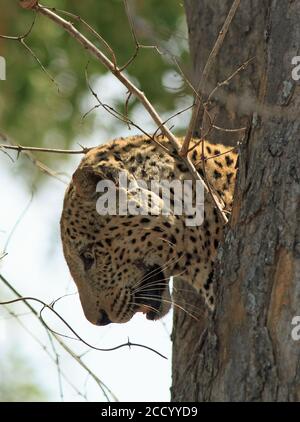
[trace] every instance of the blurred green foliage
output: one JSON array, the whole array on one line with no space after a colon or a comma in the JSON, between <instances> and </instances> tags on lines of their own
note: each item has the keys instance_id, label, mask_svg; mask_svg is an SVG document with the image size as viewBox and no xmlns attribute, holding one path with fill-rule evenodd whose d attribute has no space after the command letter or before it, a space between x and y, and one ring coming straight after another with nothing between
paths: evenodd
<instances>
[{"instance_id":1,"label":"blurred green foliage","mask_svg":"<svg viewBox=\"0 0 300 422\"><path fill-rule=\"evenodd\" d=\"M7 81L0 81L0 130L10 136L16 142L24 145L69 148L76 136L90 133L93 126L93 115L81 124L83 99L88 92L85 76L85 68L89 60L89 75L91 79L106 72L105 68L93 58L65 32L43 16L37 16L33 29L25 41L29 45L59 86L59 91L20 42L16 41L0 39L0 54L7 59ZM153 49L142 49L136 58L127 69L127 73L136 80L141 88L160 111L173 110L179 91L169 92L163 84L164 75L176 68L171 58L172 53L181 62L186 64L188 56L184 21L184 10L181 0L137 0L129 2L134 20L139 43L157 45L163 54L159 54ZM93 27L112 47L116 53L118 65L124 65L134 52L135 46L122 0L45 0L43 5L62 9L79 15ZM0 33L4 35L18 35L26 33L33 20L34 13L20 8L17 0L0 0ZM92 36L80 23L69 17L64 17L75 23L78 28L105 51L99 40ZM51 154L44 154L43 162L52 160ZM120 107L124 107L125 98L120 98ZM136 103L132 99L131 110ZM60 155L59 159L68 158Z\"/></svg>"},{"instance_id":2,"label":"blurred green foliage","mask_svg":"<svg viewBox=\"0 0 300 422\"><path fill-rule=\"evenodd\" d=\"M12 350L8 353L1 355L0 376L1 381L0 386L0 402L10 402L43 401L47 401L47 394L39 385L36 379L36 375L25 359L20 354Z\"/></svg>"}]
</instances>

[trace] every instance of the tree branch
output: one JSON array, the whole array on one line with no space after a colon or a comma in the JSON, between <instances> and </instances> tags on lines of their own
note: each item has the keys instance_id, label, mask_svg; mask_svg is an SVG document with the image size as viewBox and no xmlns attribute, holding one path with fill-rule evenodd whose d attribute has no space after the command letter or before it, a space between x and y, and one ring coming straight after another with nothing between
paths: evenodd
<instances>
[{"instance_id":1,"label":"tree branch","mask_svg":"<svg viewBox=\"0 0 300 422\"><path fill-rule=\"evenodd\" d=\"M114 351L127 346L129 347L133 346L143 348L147 350L151 351L155 353L162 358L167 359L165 356L156 350L148 346L136 343L133 343L128 340L127 342L117 346L109 348L99 348L90 344L81 337L61 315L51 306L47 304L41 300L37 298L31 297L25 297L21 296L5 278L0 274L0 278L5 284L8 288L9 287L19 298L8 301L4 301L0 302L0 305L6 305L18 302L23 301L26 305L38 318L41 322L54 336L57 340L61 334L57 333L50 328L46 323L42 317L41 312L46 308L50 310L74 335L76 340L78 340L90 348L96 350L106 352ZM39 314L30 304L29 301L39 302L43 307Z\"/></svg>"},{"instance_id":2,"label":"tree branch","mask_svg":"<svg viewBox=\"0 0 300 422\"><path fill-rule=\"evenodd\" d=\"M115 401L118 401L117 397L114 394L98 377L82 360L57 334L51 333L51 334L64 350L74 358L79 365L92 377L101 390L108 401L110 401L107 392L110 394ZM39 314L36 309L32 307L27 298L23 298L21 294L16 290L0 273L0 278L7 288L8 287L18 298L12 301L7 301L0 304L7 304L12 303L18 301L22 301L33 314L41 323L44 327L48 328L44 321L41 318Z\"/></svg>"},{"instance_id":3,"label":"tree branch","mask_svg":"<svg viewBox=\"0 0 300 422\"><path fill-rule=\"evenodd\" d=\"M195 130L196 122L200 112L202 101L204 86L206 85L208 77L214 63L215 59L221 48L231 23L235 15L240 3L240 0L234 0L230 10L220 32L212 50L211 51L201 76L197 89L198 96L197 94L195 101L195 106L193 110L192 115L185 139L180 152L180 156L186 156L189 148L189 144L192 138L194 130Z\"/></svg>"},{"instance_id":4,"label":"tree branch","mask_svg":"<svg viewBox=\"0 0 300 422\"><path fill-rule=\"evenodd\" d=\"M161 129L162 133L166 136L177 153L180 158L179 153L181 149L181 145L177 139L164 123L157 112L144 93L140 90L122 73L122 69L118 68L113 62L88 39L75 28L72 23L67 21L46 7L42 6L37 1L31 0L33 1L27 1L28 4L23 4L23 8L32 9L48 18L64 29L80 44L87 50L109 70L135 97L139 99L157 126ZM194 179L201 182L206 192L211 193L205 182L200 176L191 160L188 156L182 156L181 159L186 165ZM227 223L228 219L223 211L220 199L217 194L211 194L212 199L224 223Z\"/></svg>"},{"instance_id":5,"label":"tree branch","mask_svg":"<svg viewBox=\"0 0 300 422\"><path fill-rule=\"evenodd\" d=\"M49 153L66 154L85 154L92 148L87 148L83 147L82 149L78 150L68 150L58 149L39 147L34 147L18 145L10 145L0 144L0 149L5 149L18 151L18 153L25 151L36 152L45 152ZM0 136L1 138L1 133Z\"/></svg>"}]
</instances>

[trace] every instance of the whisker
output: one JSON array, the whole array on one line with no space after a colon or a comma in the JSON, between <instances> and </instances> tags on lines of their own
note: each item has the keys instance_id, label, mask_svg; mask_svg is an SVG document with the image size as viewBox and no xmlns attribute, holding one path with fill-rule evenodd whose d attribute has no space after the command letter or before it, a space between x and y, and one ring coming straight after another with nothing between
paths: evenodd
<instances>
[{"instance_id":1,"label":"whisker","mask_svg":"<svg viewBox=\"0 0 300 422\"><path fill-rule=\"evenodd\" d=\"M142 284L132 289L132 291L137 292L141 290L142 289L146 288L148 286L159 285L164 285L166 288L167 284L166 283L162 283L169 280L169 277L161 279L158 281L148 282L146 285Z\"/></svg>"},{"instance_id":2,"label":"whisker","mask_svg":"<svg viewBox=\"0 0 300 422\"><path fill-rule=\"evenodd\" d=\"M137 281L132 287L133 288L137 287L148 280L150 278L162 271L162 272L166 270L171 264L174 264L184 257L182 256L178 257L180 258L174 258L176 257L171 258L164 266L157 268L153 270L149 273L143 278Z\"/></svg>"},{"instance_id":3,"label":"whisker","mask_svg":"<svg viewBox=\"0 0 300 422\"><path fill-rule=\"evenodd\" d=\"M159 310L158 310L150 305L146 305L147 307L153 311L154 311L158 314L159 314ZM136 306L140 307L142 305L135 302L129 302L130 305Z\"/></svg>"},{"instance_id":4,"label":"whisker","mask_svg":"<svg viewBox=\"0 0 300 422\"><path fill-rule=\"evenodd\" d=\"M169 281L170 277L168 277L166 278L160 279L159 281L155 281L148 283L145 285L138 286L132 289L133 292L138 292L144 289L145 289L150 286L156 286L161 285L166 287L166 283L161 283L164 281ZM176 276L178 276L186 272L186 270L185 270L180 273L176 274Z\"/></svg>"},{"instance_id":5,"label":"whisker","mask_svg":"<svg viewBox=\"0 0 300 422\"><path fill-rule=\"evenodd\" d=\"M162 282L165 280L169 280L169 278L166 278L159 281L160 282L155 281L144 286L141 286L132 290L133 293L138 293L143 292L142 293L146 294L147 292L164 291L166 287L165 283ZM199 316L203 316L204 312L199 306L188 303L187 304L185 303L186 306L193 309L193 311ZM176 292L185 291L190 293L193 291L192 288L186 289L181 288L177 288L173 286L173 288ZM185 272L187 270L185 270L180 273L174 275L174 277L179 276ZM178 298L175 302L173 298L171 303L176 303L179 305ZM161 296L160 299L162 299Z\"/></svg>"},{"instance_id":6,"label":"whisker","mask_svg":"<svg viewBox=\"0 0 300 422\"><path fill-rule=\"evenodd\" d=\"M184 304L190 308L194 308L192 309L196 314L196 310L199 316L204 314L204 313L199 306L191 304L192 303L186 303ZM155 292L165 290L162 288L156 289L152 288L154 289L149 289L142 292L145 293L154 291ZM160 297L162 296L160 296L152 294L152 296L147 296L149 299L154 296L161 299L162 300L168 300ZM176 302L172 299L172 302L169 303L175 303L179 304L179 302L177 299ZM145 297L139 296L139 298L143 298Z\"/></svg>"},{"instance_id":7,"label":"whisker","mask_svg":"<svg viewBox=\"0 0 300 422\"><path fill-rule=\"evenodd\" d=\"M134 293L138 293L144 291L149 291L152 289L148 289L151 288L154 290L155 290L155 288L162 290L166 290L164 289L168 286L167 285L164 281L169 279L163 279L162 278L161 283L156 282L150 283L144 286L139 287L131 291Z\"/></svg>"},{"instance_id":8,"label":"whisker","mask_svg":"<svg viewBox=\"0 0 300 422\"><path fill-rule=\"evenodd\" d=\"M192 318L196 320L197 321L199 321L199 319L194 315L189 312L184 308L178 304L176 302L165 299L162 298L154 295L155 296L151 296L139 297L140 299L151 300L168 303L178 308L183 311Z\"/></svg>"},{"instance_id":9,"label":"whisker","mask_svg":"<svg viewBox=\"0 0 300 422\"><path fill-rule=\"evenodd\" d=\"M170 266L173 261L176 262L176 258L174 257L169 259L164 266L160 267L154 269L148 273L147 273L146 277L143 278L136 283L137 284L141 282L143 282L147 280L158 273L167 269L169 265Z\"/></svg>"},{"instance_id":10,"label":"whisker","mask_svg":"<svg viewBox=\"0 0 300 422\"><path fill-rule=\"evenodd\" d=\"M169 280L170 276L169 278L165 278L158 281L160 282L154 281L150 283L147 283L147 285L139 287L136 289L134 289L134 292L137 292L142 290L145 288L155 286L162 286L166 287L166 284L164 283L159 283L161 282ZM185 292L193 294L195 294L195 290L197 293L197 291L194 287L184 288L175 287L173 283L172 290L175 292ZM185 270L171 277L177 277L186 272L188 270Z\"/></svg>"}]
</instances>

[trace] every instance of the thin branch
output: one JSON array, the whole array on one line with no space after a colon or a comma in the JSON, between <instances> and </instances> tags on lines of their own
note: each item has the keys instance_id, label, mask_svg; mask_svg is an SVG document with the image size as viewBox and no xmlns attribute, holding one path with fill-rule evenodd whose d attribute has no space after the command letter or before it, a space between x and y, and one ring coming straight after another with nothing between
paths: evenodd
<instances>
[{"instance_id":1,"label":"thin branch","mask_svg":"<svg viewBox=\"0 0 300 422\"><path fill-rule=\"evenodd\" d=\"M22 297L8 282L0 273L0 279L19 297L13 300L0 302L0 305L6 305L18 302L23 301L26 305L38 318L47 329L56 337L57 333L54 332L45 322L41 317L41 313L45 307L47 308L69 329L76 338L78 340L87 346L95 350L102 351L108 351L106 352L114 351L127 346L131 347L132 346L144 348L155 353L161 357L167 359L164 355L152 348L148 346L130 342L129 339L126 343L110 348L99 348L92 345L85 341L71 326L55 309L47 304L41 300L37 298L31 297ZM29 301L34 301L44 306L39 314L29 303Z\"/></svg>"},{"instance_id":2,"label":"thin branch","mask_svg":"<svg viewBox=\"0 0 300 422\"><path fill-rule=\"evenodd\" d=\"M180 115L189 110L193 107L194 104L192 104L175 113L167 118L163 123L164 125L174 118ZM160 128L159 126L154 133L153 136L153 137L157 135L158 136L160 136L156 134L159 132Z\"/></svg>"},{"instance_id":3,"label":"thin branch","mask_svg":"<svg viewBox=\"0 0 300 422\"><path fill-rule=\"evenodd\" d=\"M66 174L62 172L58 172L53 170L39 160L36 159L33 154L27 151L24 151L23 154L38 168L41 172L54 178L67 185L67 184L70 183L59 175L64 175Z\"/></svg>"},{"instance_id":4,"label":"thin branch","mask_svg":"<svg viewBox=\"0 0 300 422\"><path fill-rule=\"evenodd\" d=\"M52 83L54 83L58 91L59 93L60 91L59 86L52 75L49 72L42 63L40 59L38 57L34 52L24 40L25 39L20 39L20 42L31 55L37 62L43 71L48 77Z\"/></svg>"},{"instance_id":5,"label":"thin branch","mask_svg":"<svg viewBox=\"0 0 300 422\"><path fill-rule=\"evenodd\" d=\"M0 148L18 151L18 153L25 151L38 152L56 153L59 154L85 154L92 148L83 148L79 150L68 150L58 149L39 147L34 147L18 145L10 145L0 144Z\"/></svg>"},{"instance_id":6,"label":"thin branch","mask_svg":"<svg viewBox=\"0 0 300 422\"><path fill-rule=\"evenodd\" d=\"M157 50L158 54L162 55L162 53L156 45L148 45L140 44L140 42L139 42L135 31L134 24L131 12L130 12L127 0L123 0L125 10L133 39L135 44L135 50L131 58L121 67L120 66L120 71L124 71L136 58L138 54L140 49L152 49Z\"/></svg>"},{"instance_id":7,"label":"thin branch","mask_svg":"<svg viewBox=\"0 0 300 422\"><path fill-rule=\"evenodd\" d=\"M202 101L201 97L183 70L181 66L178 61L176 56L172 55L172 57L171 57L173 61L180 73L184 82L186 83L193 93L196 98L198 97L199 101ZM195 106L195 103L194 104Z\"/></svg>"},{"instance_id":8,"label":"thin branch","mask_svg":"<svg viewBox=\"0 0 300 422\"><path fill-rule=\"evenodd\" d=\"M63 28L80 44L105 66L134 96L139 99L153 120L161 130L176 150L178 154L181 149L181 145L178 140L164 123L155 109L143 92L136 87L122 72L119 68L115 66L113 62L107 58L105 54L101 51L88 39L77 30L72 24L42 5L36 4L35 3L27 8L32 8L42 14L54 22L59 26ZM182 157L182 160L186 165L194 179L201 182L206 192L210 192L210 191L205 182L198 173L194 165L189 157ZM224 223L227 223L228 219L223 211L220 199L217 195L212 195L212 199Z\"/></svg>"},{"instance_id":9,"label":"thin branch","mask_svg":"<svg viewBox=\"0 0 300 422\"><path fill-rule=\"evenodd\" d=\"M33 196L34 196L33 192L32 192L30 200L28 203L25 208L17 219L10 232L8 236L4 245L3 250L6 251L14 233L20 223L28 210L33 200ZM59 389L61 398L63 401L63 392L61 376L61 370L59 361L59 357L56 350L53 340L48 330L45 331L47 335L53 351L56 357L56 363L58 375ZM6 306L8 313L13 316L15 317L21 325L23 324L20 320L19 318L21 315L17 315L11 311L10 311L8 307ZM31 312L27 313L22 315L27 315L32 313ZM34 338L33 334L32 335Z\"/></svg>"},{"instance_id":10,"label":"thin branch","mask_svg":"<svg viewBox=\"0 0 300 422\"><path fill-rule=\"evenodd\" d=\"M13 164L15 161L11 155L6 151L5 150L4 148L0 146L1 153L2 151L12 162ZM1 138L1 133L0 136Z\"/></svg>"},{"instance_id":11,"label":"thin branch","mask_svg":"<svg viewBox=\"0 0 300 422\"><path fill-rule=\"evenodd\" d=\"M211 159L217 158L223 155L225 155L229 153L237 150L237 146L234 147L222 153L217 154L207 157L205 157L206 162L207 161ZM202 161L199 161L196 165L200 163Z\"/></svg>"},{"instance_id":12,"label":"thin branch","mask_svg":"<svg viewBox=\"0 0 300 422\"><path fill-rule=\"evenodd\" d=\"M158 141L155 139L154 135L151 135L148 133L142 128L134 122L126 115L124 115L107 104L103 103L100 99L98 95L93 89L88 79L87 68L86 66L86 68L85 75L87 84L90 91L98 103L85 113L82 118L83 119L94 110L100 107L101 106L106 111L114 117L121 121L122 122L135 127L139 130L146 136L155 143L168 154L170 154L170 152L167 147L166 147Z\"/></svg>"},{"instance_id":13,"label":"thin branch","mask_svg":"<svg viewBox=\"0 0 300 422\"><path fill-rule=\"evenodd\" d=\"M128 347L131 348L132 346L137 347L143 348L155 353L166 360L168 358L156 350L148 346L136 343L132 343L128 338L127 342L114 347L108 348L99 348L90 344L81 337L62 316L50 306L41 300L37 298L31 297L21 297L16 299L0 302L0 305L7 305L15 303L22 301L23 302L28 303L28 301L34 301L44 306L39 313L39 318L43 325L55 336L61 336L66 337L71 339L73 338L56 332L50 328L41 316L42 311L46 308L56 315L72 333L75 337L75 339L81 342L90 348L94 350L106 352L114 351L124 347ZM0 277L3 281L3 277L0 273Z\"/></svg>"},{"instance_id":14,"label":"thin branch","mask_svg":"<svg viewBox=\"0 0 300 422\"><path fill-rule=\"evenodd\" d=\"M20 40L24 39L29 36L34 26L36 19L37 14L35 12L34 18L29 28L24 34L17 36L0 35L0 38L10 40L22 41Z\"/></svg>"},{"instance_id":15,"label":"thin branch","mask_svg":"<svg viewBox=\"0 0 300 422\"><path fill-rule=\"evenodd\" d=\"M111 55L112 56L112 60L116 68L117 62L116 57L114 51L105 39L80 16L64 10L53 7L47 7L48 9L54 11L52 12L57 12L73 18L74 19L75 19L81 23L95 36L100 40L107 49Z\"/></svg>"},{"instance_id":16,"label":"thin branch","mask_svg":"<svg viewBox=\"0 0 300 422\"><path fill-rule=\"evenodd\" d=\"M202 151L201 155L202 165L202 169L204 176L205 180L207 181L207 185L211 195L213 195L213 191L215 190L213 186L211 186L208 180L206 172L206 163L204 149L204 138L202 141ZM224 207L225 209L225 205L223 200Z\"/></svg>"},{"instance_id":17,"label":"thin branch","mask_svg":"<svg viewBox=\"0 0 300 422\"><path fill-rule=\"evenodd\" d=\"M208 116L211 124L212 119L207 108L211 100L211 99L219 88L225 85L228 85L231 80L240 72L246 69L249 63L250 63L255 59L254 57L249 59L241 65L227 78L221 82L220 81L217 85L210 93L207 100L203 103L201 97L194 87L193 85L184 72L177 60L176 57L172 57L172 58L180 73L184 81L189 87L192 91L202 104L204 111ZM222 128L218 126L212 124L212 129L225 132L237 132L246 130L246 127L238 128L234 129L226 128ZM202 135L201 138L205 138L205 135ZM195 102L192 106L193 107L195 106Z\"/></svg>"},{"instance_id":18,"label":"thin branch","mask_svg":"<svg viewBox=\"0 0 300 422\"><path fill-rule=\"evenodd\" d=\"M47 335L53 352L55 357L54 360L57 370L58 381L59 391L60 397L62 402L64 399L63 389L62 376L63 376L62 373L60 362L60 357L57 351L52 337L50 332L47 329L46 331Z\"/></svg>"},{"instance_id":19,"label":"thin branch","mask_svg":"<svg viewBox=\"0 0 300 422\"><path fill-rule=\"evenodd\" d=\"M54 170L36 158L32 152L53 152L65 151L63 150L57 150L53 149L49 150L47 149L41 148L41 151L36 148L32 147L27 147L14 144L4 133L0 133L0 138L4 141L10 145L1 145L0 150L8 155L10 159L14 162L14 159L4 150L7 149L17 150L17 158L21 152L42 172L56 179L65 184L68 184L68 181L64 180L61 176L62 173ZM88 148L84 149L83 146L81 152L88 151ZM80 151L77 152L80 153Z\"/></svg>"},{"instance_id":20,"label":"thin branch","mask_svg":"<svg viewBox=\"0 0 300 422\"><path fill-rule=\"evenodd\" d=\"M42 349L48 356L55 365L57 365L57 357L58 355L56 349L54 353L55 357L50 353L46 344L42 343L38 337L34 335L34 334L23 322L20 317L21 316L14 313L14 312L9 309L8 305L3 305L11 317L15 319L28 335L32 337L33 339ZM61 368L59 368L59 373L61 377L65 380L76 393L77 394L87 401L87 397L83 394L81 392L71 381ZM49 336L49 340L53 345L53 341L51 336L49 332L47 330L47 332ZM31 314L32 314L31 311L30 313L26 313L26 315ZM51 346L53 351L53 347Z\"/></svg>"},{"instance_id":21,"label":"thin branch","mask_svg":"<svg viewBox=\"0 0 300 422\"><path fill-rule=\"evenodd\" d=\"M108 401L110 401L108 396L106 392L107 391L115 401L119 401L118 400L111 390L98 378L95 374L75 353L70 347L65 344L65 343L60 337L53 333L51 334L64 350L74 358L77 362L85 371L89 373L101 390L104 395ZM45 328L45 322L40 318L39 314L30 304L27 299L28 298L23 298L21 294L0 274L0 278L5 285L7 287L16 295L18 299L16 299L12 302L22 301L40 322ZM4 303L0 303L1 304L9 304L10 301Z\"/></svg>"},{"instance_id":22,"label":"thin branch","mask_svg":"<svg viewBox=\"0 0 300 422\"><path fill-rule=\"evenodd\" d=\"M132 95L132 94L133 93L129 92L128 91L125 103L125 113L124 115L127 120L129 119L129 102ZM131 127L130 129L130 125L128 122L128 128L130 131Z\"/></svg>"},{"instance_id":23,"label":"thin branch","mask_svg":"<svg viewBox=\"0 0 300 422\"><path fill-rule=\"evenodd\" d=\"M228 85L228 84L237 74L246 69L249 64L253 61L254 61L255 57L253 57L249 59L241 65L227 78L221 82L219 82L215 88L211 91L205 104L208 104L211 100L211 99L215 94L217 90L223 86Z\"/></svg>"},{"instance_id":24,"label":"thin branch","mask_svg":"<svg viewBox=\"0 0 300 422\"><path fill-rule=\"evenodd\" d=\"M207 115L209 120L209 125L207 131L201 136L199 141L195 143L192 147L189 148L188 153L192 151L195 148L201 143L202 143L202 157L203 155L203 144L205 139L209 134L213 128L214 124L214 120L216 116L215 116L212 118L207 108L208 107L204 107L204 111ZM204 180L208 183L208 181L206 178L206 174Z\"/></svg>"},{"instance_id":25,"label":"thin branch","mask_svg":"<svg viewBox=\"0 0 300 422\"><path fill-rule=\"evenodd\" d=\"M41 68L48 77L56 86L59 92L59 87L55 80L49 72L44 66L40 60L36 55L34 52L25 41L25 38L29 36L33 29L36 19L37 13L35 13L33 21L30 26L28 30L23 34L18 36L14 36L0 35L0 38L8 40L19 41L37 62Z\"/></svg>"},{"instance_id":26,"label":"thin branch","mask_svg":"<svg viewBox=\"0 0 300 422\"><path fill-rule=\"evenodd\" d=\"M223 44L226 35L233 19L240 4L240 0L234 0L224 23L212 50L211 50L210 54L203 71L197 89L198 94L196 98L195 105L185 139L180 152L180 156L186 156L189 148L189 144L194 132L197 120L198 119L201 107L201 99L203 95L204 86L206 85L209 74L214 64L215 59L221 48Z\"/></svg>"},{"instance_id":27,"label":"thin branch","mask_svg":"<svg viewBox=\"0 0 300 422\"><path fill-rule=\"evenodd\" d=\"M119 79L121 83L141 101L148 112L158 126L163 125L160 117L143 92L138 89L121 71L118 67L117 67L106 57L104 53L97 48L94 44L77 30L72 24L53 12L47 8L38 4L34 8L35 10L53 21L58 25L63 28L79 43L95 57L109 70ZM175 136L171 133L167 127L163 127L166 136L172 143L178 147L180 146Z\"/></svg>"},{"instance_id":28,"label":"thin branch","mask_svg":"<svg viewBox=\"0 0 300 422\"><path fill-rule=\"evenodd\" d=\"M10 241L15 231L20 223L27 212L32 203L34 195L33 191L30 198L30 199L26 205L26 207L22 211L20 215L12 228L7 238L3 248L4 252L6 251Z\"/></svg>"}]
</instances>

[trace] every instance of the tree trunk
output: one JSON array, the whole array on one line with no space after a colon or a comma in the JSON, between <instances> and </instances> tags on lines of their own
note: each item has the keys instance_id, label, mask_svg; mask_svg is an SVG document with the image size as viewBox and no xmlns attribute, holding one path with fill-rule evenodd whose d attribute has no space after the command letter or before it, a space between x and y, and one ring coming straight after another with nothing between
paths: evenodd
<instances>
[{"instance_id":1,"label":"tree trunk","mask_svg":"<svg viewBox=\"0 0 300 422\"><path fill-rule=\"evenodd\" d=\"M292 80L292 58L300 53L300 0L283 1L271 0L242 0L209 80L209 87L226 78L242 63L254 55L256 60L234 79L234 83L218 96L215 109L219 112L216 118L218 126L239 127L250 121L250 128L240 148L239 172L233 212L225 234L225 240L219 251L215 279L217 299L216 311L197 322L177 310L174 315L173 344L173 372L172 401L300 401L300 341L292 340L292 318L300 313L300 86L300 82ZM195 75L199 76L233 0L185 0L191 52L194 64ZM217 142L223 139L230 144L228 133L218 131L211 135ZM194 295L186 295L185 300L199 306L203 306Z\"/></svg>"}]
</instances>

